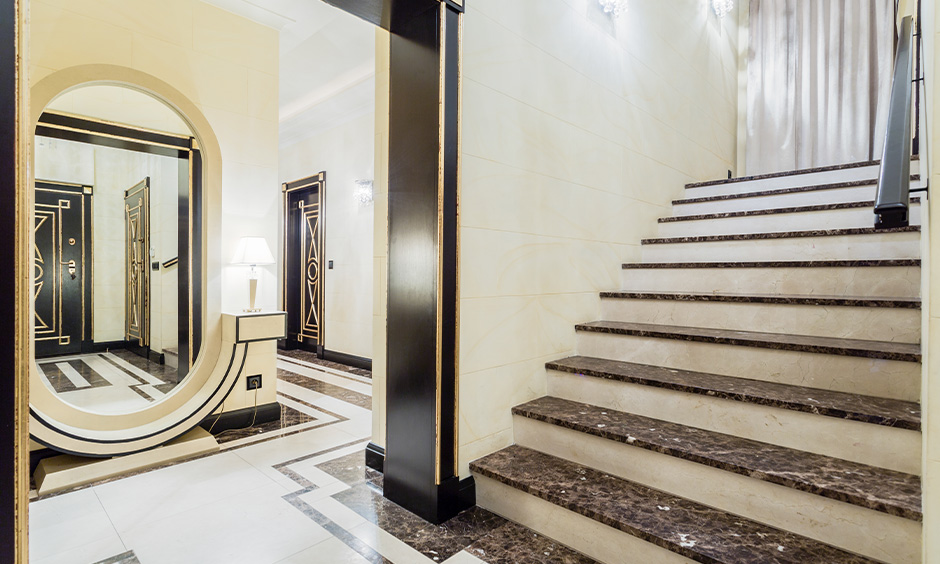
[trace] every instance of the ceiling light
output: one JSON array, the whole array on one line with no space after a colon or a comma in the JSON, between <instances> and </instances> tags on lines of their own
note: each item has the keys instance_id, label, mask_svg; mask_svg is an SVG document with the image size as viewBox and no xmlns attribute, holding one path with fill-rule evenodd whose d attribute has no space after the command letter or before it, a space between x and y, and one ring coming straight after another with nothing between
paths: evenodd
<instances>
[{"instance_id":1,"label":"ceiling light","mask_svg":"<svg viewBox=\"0 0 940 564\"><path fill-rule=\"evenodd\" d=\"M734 9L734 0L712 0L714 12L719 18L723 18Z\"/></svg>"},{"instance_id":2,"label":"ceiling light","mask_svg":"<svg viewBox=\"0 0 940 564\"><path fill-rule=\"evenodd\" d=\"M628 7L627 4L627 0L598 0L603 9L606 14L610 14L614 17L618 17L627 11Z\"/></svg>"}]
</instances>

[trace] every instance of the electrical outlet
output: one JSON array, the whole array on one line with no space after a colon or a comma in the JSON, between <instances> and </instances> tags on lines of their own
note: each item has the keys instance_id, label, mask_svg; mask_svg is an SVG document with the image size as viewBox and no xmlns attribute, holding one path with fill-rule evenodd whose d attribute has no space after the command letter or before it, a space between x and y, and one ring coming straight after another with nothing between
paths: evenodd
<instances>
[{"instance_id":1,"label":"electrical outlet","mask_svg":"<svg viewBox=\"0 0 940 564\"><path fill-rule=\"evenodd\" d=\"M262 375L257 375L247 376L246 380L247 386L247 390L256 390L262 388Z\"/></svg>"}]
</instances>

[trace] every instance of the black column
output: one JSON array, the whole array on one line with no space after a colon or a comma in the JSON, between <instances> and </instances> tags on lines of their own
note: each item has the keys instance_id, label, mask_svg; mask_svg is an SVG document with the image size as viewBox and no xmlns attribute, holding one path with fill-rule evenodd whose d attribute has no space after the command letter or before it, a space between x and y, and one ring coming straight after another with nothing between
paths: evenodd
<instances>
[{"instance_id":1,"label":"black column","mask_svg":"<svg viewBox=\"0 0 940 564\"><path fill-rule=\"evenodd\" d=\"M430 521L440 523L456 514L461 507L456 466L458 250L459 56L462 2L454 0L325 0L390 31L389 202L388 308L387 313L387 439L384 464L384 496Z\"/></svg>"},{"instance_id":2,"label":"black column","mask_svg":"<svg viewBox=\"0 0 940 564\"><path fill-rule=\"evenodd\" d=\"M0 379L3 383L0 398L0 472L0 562L16 562L17 521L16 517L17 499L21 495L19 477L25 470L17 467L23 463L17 453L17 377L20 372L17 367L16 335L20 332L17 326L17 307L16 279L23 274L14 270L17 260L17 247L22 237L26 237L29 233L17 233L17 142L18 82L16 72L17 43L16 30L18 17L15 0L0 0L0 168L3 172L0 182L0 224L4 233L0 236L0 262L3 266L3 274L0 278L0 319L5 320L0 335Z\"/></svg>"}]
</instances>

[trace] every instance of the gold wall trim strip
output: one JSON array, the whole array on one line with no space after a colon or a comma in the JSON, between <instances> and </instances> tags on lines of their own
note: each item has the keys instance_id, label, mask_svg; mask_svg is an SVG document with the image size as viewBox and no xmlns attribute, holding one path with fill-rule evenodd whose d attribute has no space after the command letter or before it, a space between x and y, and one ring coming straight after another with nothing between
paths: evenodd
<instances>
[{"instance_id":1,"label":"gold wall trim strip","mask_svg":"<svg viewBox=\"0 0 940 564\"><path fill-rule=\"evenodd\" d=\"M171 137L187 141L191 139L191 135L185 135L141 127L119 122L116 122L99 118L76 114L71 113L58 110L44 110L44 114L61 116L64 117L78 119L90 122L132 130L140 132ZM55 127L48 123L40 121L43 126L46 126Z\"/></svg>"}]
</instances>

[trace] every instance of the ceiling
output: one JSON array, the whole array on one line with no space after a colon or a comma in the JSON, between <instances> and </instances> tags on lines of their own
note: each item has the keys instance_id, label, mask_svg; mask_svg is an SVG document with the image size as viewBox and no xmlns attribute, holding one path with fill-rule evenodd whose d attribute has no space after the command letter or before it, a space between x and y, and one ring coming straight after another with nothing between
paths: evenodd
<instances>
[{"instance_id":1,"label":"ceiling","mask_svg":"<svg viewBox=\"0 0 940 564\"><path fill-rule=\"evenodd\" d=\"M375 30L373 25L348 14L319 0L202 0L208 3L280 31L280 84L279 105L281 130L280 143L284 146L300 141L324 130L374 110Z\"/></svg>"}]
</instances>

